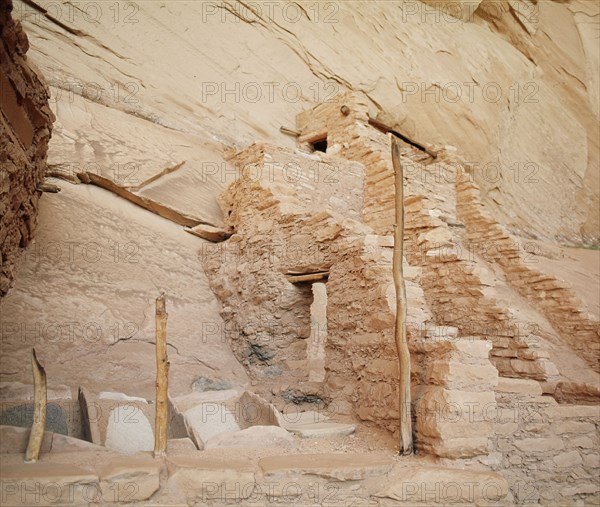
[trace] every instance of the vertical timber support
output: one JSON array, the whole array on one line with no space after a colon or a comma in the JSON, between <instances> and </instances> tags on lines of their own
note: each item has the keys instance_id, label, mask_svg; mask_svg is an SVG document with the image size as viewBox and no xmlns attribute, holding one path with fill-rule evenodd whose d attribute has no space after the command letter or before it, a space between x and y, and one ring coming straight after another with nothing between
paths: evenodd
<instances>
[{"instance_id":1,"label":"vertical timber support","mask_svg":"<svg viewBox=\"0 0 600 507\"><path fill-rule=\"evenodd\" d=\"M45 433L47 406L47 382L45 370L38 360L36 354L35 349L32 349L31 361L34 383L34 408L33 421L25 456L25 463L33 463L38 461L41 448Z\"/></svg>"},{"instance_id":2,"label":"vertical timber support","mask_svg":"<svg viewBox=\"0 0 600 507\"><path fill-rule=\"evenodd\" d=\"M393 261L393 274L396 296L396 316L394 333L399 361L399 397L400 419L400 455L408 455L413 453L412 423L411 416L410 365L410 354L407 341L406 326L407 305L406 298L406 291L403 273L404 205L404 192L403 169L400 159L400 147L394 136L390 134L393 167L394 171L395 191L395 215Z\"/></svg>"},{"instance_id":3,"label":"vertical timber support","mask_svg":"<svg viewBox=\"0 0 600 507\"><path fill-rule=\"evenodd\" d=\"M155 437L154 458L164 457L166 454L168 427L168 383L169 365L167 353L167 338L166 327L168 315L166 311L166 295L163 292L156 300L156 364L157 368L156 379L155 428Z\"/></svg>"}]
</instances>

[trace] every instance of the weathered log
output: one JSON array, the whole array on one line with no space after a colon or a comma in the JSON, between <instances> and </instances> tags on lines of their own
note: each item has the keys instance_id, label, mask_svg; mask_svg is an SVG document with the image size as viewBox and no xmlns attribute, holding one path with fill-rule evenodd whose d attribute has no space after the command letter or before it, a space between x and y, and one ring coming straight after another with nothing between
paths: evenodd
<instances>
[{"instance_id":1,"label":"weathered log","mask_svg":"<svg viewBox=\"0 0 600 507\"><path fill-rule=\"evenodd\" d=\"M33 421L25 456L25 463L33 463L38 460L45 433L47 405L47 387L46 374L44 368L39 362L36 355L35 349L33 347L32 352L31 360L34 384L34 408Z\"/></svg>"},{"instance_id":2,"label":"weathered log","mask_svg":"<svg viewBox=\"0 0 600 507\"><path fill-rule=\"evenodd\" d=\"M410 354L407 341L406 326L407 305L405 284L403 274L403 247L404 225L404 192L403 169L400 159L400 147L395 137L390 134L395 187L395 216L393 262L393 274L396 296L395 340L399 362L399 398L400 420L400 455L412 455L413 447L411 411L410 374Z\"/></svg>"},{"instance_id":3,"label":"weathered log","mask_svg":"<svg viewBox=\"0 0 600 507\"><path fill-rule=\"evenodd\" d=\"M49 183L45 182L41 182L36 186L36 190L43 193L43 192L54 193L59 193L62 189L56 185Z\"/></svg>"},{"instance_id":4,"label":"weathered log","mask_svg":"<svg viewBox=\"0 0 600 507\"><path fill-rule=\"evenodd\" d=\"M287 274L287 280L291 283L314 282L318 281L327 280L329 274L328 270L323 272L310 273L302 274Z\"/></svg>"},{"instance_id":5,"label":"weathered log","mask_svg":"<svg viewBox=\"0 0 600 507\"><path fill-rule=\"evenodd\" d=\"M168 376L170 363L168 362L167 349L167 338L166 327L168 314L166 312L166 298L165 294L161 294L156 300L156 364L157 368L156 379L155 427L155 438L154 457L164 457L166 453L168 429Z\"/></svg>"},{"instance_id":6,"label":"weathered log","mask_svg":"<svg viewBox=\"0 0 600 507\"><path fill-rule=\"evenodd\" d=\"M376 119L369 117L368 122L370 125L383 132L392 134L406 143L424 152L430 156L434 159L438 156L437 152L423 145L392 128L392 127Z\"/></svg>"},{"instance_id":7,"label":"weathered log","mask_svg":"<svg viewBox=\"0 0 600 507\"><path fill-rule=\"evenodd\" d=\"M293 136L297 137L301 135L301 132L297 131L297 130L281 126L280 128L280 132L284 133L284 134Z\"/></svg>"}]
</instances>

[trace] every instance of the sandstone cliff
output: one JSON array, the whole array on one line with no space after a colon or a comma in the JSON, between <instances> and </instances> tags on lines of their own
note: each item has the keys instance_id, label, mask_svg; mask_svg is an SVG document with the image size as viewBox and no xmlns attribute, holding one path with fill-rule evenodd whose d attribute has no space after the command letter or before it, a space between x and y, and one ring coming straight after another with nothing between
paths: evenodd
<instances>
[{"instance_id":1,"label":"sandstone cliff","mask_svg":"<svg viewBox=\"0 0 600 507\"><path fill-rule=\"evenodd\" d=\"M20 22L16 22L11 18L12 0L3 0L0 4L0 95L2 114L0 118L0 250L1 257L0 280L0 297L6 293L16 274L22 249L28 245L32 238L37 221L39 195L35 188L44 178L46 171L46 157L54 116L48 105L49 93L44 81L27 59L26 54L29 49L29 42Z\"/></svg>"},{"instance_id":2,"label":"sandstone cliff","mask_svg":"<svg viewBox=\"0 0 600 507\"><path fill-rule=\"evenodd\" d=\"M599 238L598 43L598 4L586 1L483 0L456 2L406 0L401 2L276 2L272 4L234 2L161 2L76 4L28 0L15 3L32 41L31 57L49 79L58 120L49 162L54 171L73 177L82 172L99 174L134 192L189 214L199 222L218 223L221 219L215 196L235 172L222 156L228 147L242 148L260 140L293 147L295 141L278 130L281 125L292 126L297 113L348 89L367 95L371 115L422 144L455 145L472 166L485 203L511 232L558 242L595 243ZM195 195L183 181L194 181L204 189ZM153 179L165 171L170 178Z\"/></svg>"}]
</instances>

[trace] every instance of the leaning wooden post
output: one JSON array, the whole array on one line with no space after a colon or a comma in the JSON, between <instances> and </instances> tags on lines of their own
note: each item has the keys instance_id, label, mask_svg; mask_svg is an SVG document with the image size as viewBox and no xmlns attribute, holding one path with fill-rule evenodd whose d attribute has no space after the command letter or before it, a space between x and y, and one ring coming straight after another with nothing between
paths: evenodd
<instances>
[{"instance_id":1,"label":"leaning wooden post","mask_svg":"<svg viewBox=\"0 0 600 507\"><path fill-rule=\"evenodd\" d=\"M37 359L35 349L32 349L31 361L33 374L34 386L34 408L33 421L25 456L25 462L32 463L38 460L45 433L47 406L47 387L46 374L44 369Z\"/></svg>"},{"instance_id":2,"label":"leaning wooden post","mask_svg":"<svg viewBox=\"0 0 600 507\"><path fill-rule=\"evenodd\" d=\"M394 136L390 134L395 186L395 216L393 262L393 274L396 296L395 339L399 361L399 389L400 423L400 455L407 455L412 454L413 448L411 410L410 373L410 354L407 341L406 324L407 307L405 282L403 276L403 247L404 225L404 192L403 169L400 159L400 147Z\"/></svg>"},{"instance_id":3,"label":"leaning wooden post","mask_svg":"<svg viewBox=\"0 0 600 507\"><path fill-rule=\"evenodd\" d=\"M164 457L166 454L168 425L168 381L169 365L167 354L167 342L166 327L168 314L166 312L166 295L163 292L156 300L156 363L157 367L156 380L155 429L155 438L154 457Z\"/></svg>"}]
</instances>

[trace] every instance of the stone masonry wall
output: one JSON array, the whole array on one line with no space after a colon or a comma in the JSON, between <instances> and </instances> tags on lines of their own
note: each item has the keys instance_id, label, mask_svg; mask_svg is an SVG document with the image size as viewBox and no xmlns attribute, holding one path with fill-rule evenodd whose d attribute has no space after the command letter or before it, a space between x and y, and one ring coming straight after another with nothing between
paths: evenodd
<instances>
[{"instance_id":1,"label":"stone masonry wall","mask_svg":"<svg viewBox=\"0 0 600 507\"><path fill-rule=\"evenodd\" d=\"M524 364L523 369L515 369L510 361L499 361L497 365L502 375L511 376L523 375L541 380L550 380L558 373L543 351L530 351L529 341L538 342L522 335L530 330L527 324L511 317L511 308L487 294L485 283L478 272L480 265L477 260L458 255L470 245L463 245L462 227L456 215L456 194L455 183L459 166L445 156L446 149L437 150L440 154L433 165L429 154L406 143L401 152L405 181L405 255L410 264L422 268L421 285L437 324L457 327L463 336L478 336L492 340L495 349L508 350ZM391 234L394 217L394 184L388 135L370 125L366 101L356 94L344 93L297 116L297 127L300 132L299 143L308 143L327 134L328 145L327 153L361 162L365 165L365 177L363 221L380 234Z\"/></svg>"},{"instance_id":2,"label":"stone masonry wall","mask_svg":"<svg viewBox=\"0 0 600 507\"><path fill-rule=\"evenodd\" d=\"M503 269L510 284L544 314L561 335L596 371L600 371L600 323L589 314L584 304L575 294L566 281L559 280L554 276L543 273L527 262L519 245L494 218L487 213L481 201L479 189L464 168L461 176L457 181L458 214L461 220L466 224L466 237L483 242L487 242L494 246L486 257Z\"/></svg>"},{"instance_id":3,"label":"stone masonry wall","mask_svg":"<svg viewBox=\"0 0 600 507\"><path fill-rule=\"evenodd\" d=\"M45 177L47 148L51 133L54 116L48 105L49 94L45 83L25 57L29 47L28 39L19 22L12 19L12 0L0 0L0 99L1 103L0 128L0 297L7 293L16 274L22 249L31 241L36 225L40 192L36 191L36 187Z\"/></svg>"},{"instance_id":4,"label":"stone masonry wall","mask_svg":"<svg viewBox=\"0 0 600 507\"><path fill-rule=\"evenodd\" d=\"M250 369L276 379L285 373L303 381L307 375L307 343L311 333L310 322L311 284L294 284L287 280L287 274L325 271L347 253L347 245L368 229L359 222L362 203L362 166L349 161L325 162L318 156L296 153L266 145L254 145L233 157L232 162L238 169L240 175L219 199L232 238L218 244L205 246L201 258L213 290L222 302L221 314L226 326L223 335L230 343L238 359Z\"/></svg>"},{"instance_id":5,"label":"stone masonry wall","mask_svg":"<svg viewBox=\"0 0 600 507\"><path fill-rule=\"evenodd\" d=\"M272 395L281 395L286 385L329 401L329 411L369 421L394 433L398 431L398 358L394 340L395 298L392 276L392 237L372 234L372 229L361 223L363 169L359 164L327 155L296 153L266 145L254 145L231 158L239 172L239 178L219 197L231 238L223 243L208 246L201 257L212 288L222 302L222 315L228 327L227 338L239 359L251 370L273 379ZM413 353L412 382L419 409L415 410L418 432L418 444L423 451L445 457L469 457L488 453L490 425L483 422L474 424L472 438L466 443L456 430L458 426L441 419L449 403L459 400L467 406L484 401L494 403L493 386L498 373L488 359L489 343L478 339L451 343L440 339L440 329L431 327L431 316L421 287L421 269L405 264L405 276L409 301L408 332ZM327 271L327 339L325 345L325 381L315 386L309 380L307 340L311 333L309 308L312 297L309 284L291 284L287 274ZM338 168L335 179L315 178L311 168L316 161ZM424 350L436 349L435 353L420 354L417 344L423 341ZM462 360L474 366L456 369L456 360Z\"/></svg>"},{"instance_id":6,"label":"stone masonry wall","mask_svg":"<svg viewBox=\"0 0 600 507\"><path fill-rule=\"evenodd\" d=\"M496 401L494 393L498 380L498 372L488 359L491 343L474 337L466 337L460 338L455 335L450 335L443 338L435 333L428 333L413 343L413 354L423 358L419 363L423 365L420 387L416 387L414 407L416 419L415 429L417 446L420 450L442 457L456 459L488 454L491 450L491 440L493 433L492 422L485 417L487 412L496 410Z\"/></svg>"},{"instance_id":7,"label":"stone masonry wall","mask_svg":"<svg viewBox=\"0 0 600 507\"><path fill-rule=\"evenodd\" d=\"M395 308L395 294L392 276L392 243L389 237L369 235L360 243L353 246L346 255L331 267L328 287L328 337L326 345L326 375L325 393L335 402L331 410L345 414L354 414L363 420L370 421L394 433L398 428L399 399L398 394L398 358L394 338ZM410 324L407 328L409 344L419 337L422 330L427 328L431 321L431 316L422 291L419 286L420 270L404 264L407 298L411 301L407 313L407 319ZM411 382L416 385L421 382L421 358L415 355L411 360Z\"/></svg>"},{"instance_id":8,"label":"stone masonry wall","mask_svg":"<svg viewBox=\"0 0 600 507\"><path fill-rule=\"evenodd\" d=\"M508 479L516 505L540 504L549 506L564 505L598 505L600 501L600 410L599 406L571 405L560 405L550 396L542 396L542 389L536 381L517 379L501 379L496 390L497 411L488 411L487 419L494 423L493 455L497 457L491 461L492 468Z\"/></svg>"},{"instance_id":9,"label":"stone masonry wall","mask_svg":"<svg viewBox=\"0 0 600 507\"><path fill-rule=\"evenodd\" d=\"M273 379L273 383L316 395L331 402L329 408L333 412L371 421L393 432L398 427L398 360L393 338L395 300L391 266L392 251L390 238L373 235L371 228L361 223L363 166L355 162L314 154L294 153L267 145L254 145L234 156L232 162L239 170L239 178L221 195L220 200L231 238L219 244L207 245L201 256L211 287L222 303L222 315L227 327L226 337L238 358L250 370ZM309 309L312 297L310 284L291 284L286 273L305 273L327 271L327 340L325 344L325 381L316 386L308 380L309 370L307 344L311 330ZM409 331L414 335L430 318L418 281L419 269L406 267L408 292L412 302L409 318L414 324ZM321 164L321 175L315 179L314 169L316 162Z\"/></svg>"}]
</instances>

